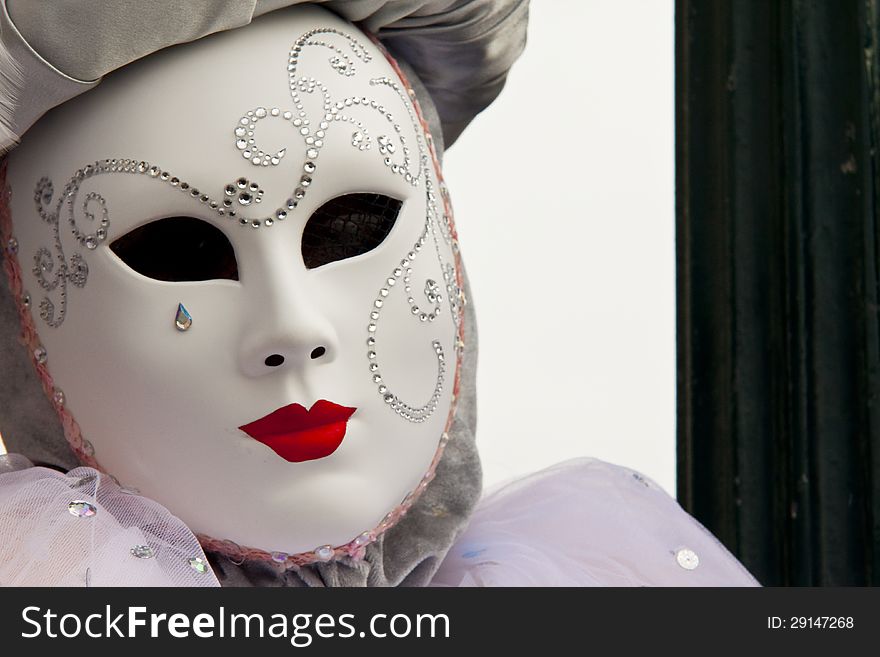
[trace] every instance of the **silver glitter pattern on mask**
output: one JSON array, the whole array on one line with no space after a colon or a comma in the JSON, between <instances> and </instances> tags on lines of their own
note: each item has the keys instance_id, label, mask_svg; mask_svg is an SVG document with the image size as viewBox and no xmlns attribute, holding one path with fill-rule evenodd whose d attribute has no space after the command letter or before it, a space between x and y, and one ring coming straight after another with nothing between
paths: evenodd
<instances>
[{"instance_id":1,"label":"silver glitter pattern on mask","mask_svg":"<svg viewBox=\"0 0 880 657\"><path fill-rule=\"evenodd\" d=\"M431 160L422 135L420 122L399 84L387 78L371 79L371 84L386 85L395 90L403 102L415 132L421 165L416 177L406 170L410 163L405 149L405 167L398 167L410 181L424 175L427 213L423 230L413 247L387 277L374 300L367 329L368 367L377 391L392 410L409 422L420 423L427 421L437 408L443 389L446 373L446 356L441 342L435 338L431 343L437 362L437 376L433 392L426 403L416 406L405 402L389 388L381 372L378 360L376 335L382 311L390 294L401 279L411 315L423 323L433 322L441 315L443 298L438 282L429 278L424 281L423 293L431 309L420 307L413 293L413 263L428 241L430 235L443 276L450 307L450 316L457 333L465 296L457 284L454 265L444 261L440 248L441 238L455 250L458 246L452 239L448 216L442 215L447 229L439 228L440 216L430 170ZM388 142L380 138L377 143L387 151ZM464 348L457 339L455 349Z\"/></svg>"},{"instance_id":2,"label":"silver glitter pattern on mask","mask_svg":"<svg viewBox=\"0 0 880 657\"><path fill-rule=\"evenodd\" d=\"M64 255L58 228L61 205L67 198L69 225L76 241L90 250L106 239L110 221L106 200L94 191L87 194L81 208L87 220L100 224L93 233L84 233L74 218L74 204L82 181L100 174L117 173L140 174L170 186L222 216L237 220L240 225L256 229L286 219L305 196L318 170L317 161L330 125L343 123L352 127L350 145L359 151L375 151L389 171L416 189L424 178L427 209L424 229L412 248L388 276L373 304L368 325L367 354L372 380L387 406L407 421L420 424L432 416L442 395L446 374L446 356L440 340L432 339L431 347L437 362L437 376L431 397L422 405L409 404L391 391L381 374L375 336L384 303L399 280L412 316L422 323L430 324L441 316L444 297L439 282L428 277L418 289L414 287L412 264L429 239L433 241L445 287L450 319L458 332L464 300L453 264L445 262L440 249L440 240L457 250L448 215L440 212L430 173L431 159L410 96L397 81L386 77L370 78L369 85L389 87L398 95L413 127L419 156L416 163L400 125L385 106L365 96L353 96L334 102L327 86L313 77L296 75L300 57L305 48L320 47L332 52L328 63L337 74L352 78L357 72L355 59L368 64L372 58L358 40L334 28L320 28L304 33L290 49L287 65L289 88L295 111L259 106L241 116L233 130L234 148L255 167L279 166L288 153L288 147L267 151L258 146L255 134L258 122L273 119L287 122L303 140L304 157L297 183L287 200L270 215L257 218L238 216L238 212L261 203L265 192L258 184L244 177L224 186L218 201L157 165L135 159L103 159L83 168L68 182L53 212L45 210L52 198L52 182L45 178L38 183L35 197L41 217L53 226L56 256L43 247L35 255L34 273L46 293L61 287L59 312L47 296L40 304L40 315L51 326L61 326L66 312L66 282L82 287L87 283L88 266L80 254L74 254L68 263ZM380 115L389 129L374 140L364 123L351 114L363 110ZM302 95L320 93L323 112L320 121L313 125L303 103ZM313 38L322 34L344 38L352 50L353 58L335 44ZM427 303L420 301L416 289L422 292ZM456 338L455 350L464 347ZM441 182L440 194L448 196Z\"/></svg>"},{"instance_id":3,"label":"silver glitter pattern on mask","mask_svg":"<svg viewBox=\"0 0 880 657\"><path fill-rule=\"evenodd\" d=\"M39 303L39 315L49 326L58 327L64 322L67 309L67 282L77 287L84 287L88 279L88 266L81 253L75 253L68 259L65 254L61 239L60 222L63 206L67 211L67 220L78 243L88 249L95 249L99 242L106 238L106 229L109 223L103 198L96 194L88 194L81 207L88 221L96 221L95 214L88 209L95 204L102 210L98 229L93 233L83 233L76 220L76 204L81 182L91 174L91 170L80 170L67 184L53 206L54 186L48 178L42 177L35 187L34 200L39 216L51 227L53 242L51 247L41 247L34 254L32 271L39 285L46 294ZM49 295L57 291L57 297L54 301Z\"/></svg>"},{"instance_id":4,"label":"silver glitter pattern on mask","mask_svg":"<svg viewBox=\"0 0 880 657\"><path fill-rule=\"evenodd\" d=\"M372 139L363 122L345 113L353 108L363 107L380 114L394 132L400 147L400 157L396 162L393 156L398 150L395 140L385 135L378 136L378 153L392 173L399 175L412 186L418 186L421 170L412 168L409 148L392 113L376 101L365 97L353 96L334 103L328 87L313 77L298 76L297 70L301 54L305 48L323 48L330 51L329 66L339 75L352 78L357 72L355 59L368 64L372 59L365 46L352 36L334 28L316 28L299 37L289 51L287 66L289 88L295 111L258 107L245 113L233 129L236 150L255 167L278 166L287 153L287 147L272 151L265 151L257 146L254 134L258 122L268 118L286 121L303 138L304 158L297 184L284 203L267 216L257 217L239 216L239 212L263 202L264 190L244 177L224 187L218 201L160 166L132 158L110 158L97 161L82 168L69 180L53 210L48 208L53 196L53 183L45 176L36 186L35 199L40 216L53 227L53 249L42 247L34 255L33 273L46 293L58 291L57 301L45 296L40 303L40 316L49 326L58 327L63 323L67 309L67 282L81 288L86 285L89 267L81 254L74 254L69 261L65 258L59 227L62 203L67 203L67 219L72 235L80 245L91 251L107 238L110 221L106 200L97 192L88 192L81 206L86 221L97 225L93 232L84 232L75 218L74 206L82 181L97 175L113 173L141 174L179 190L188 197L208 207L218 215L236 220L241 226L253 228L268 227L287 218L305 196L317 169L317 161L328 129L333 123L346 123L354 127L350 143L360 151L372 150ZM323 113L321 120L313 125L303 104L302 94L312 94L321 93ZM399 85L387 78L370 79L370 85L389 85L402 97ZM315 37L343 38L352 52L353 58L340 46ZM405 104L412 120L414 112Z\"/></svg>"}]
</instances>

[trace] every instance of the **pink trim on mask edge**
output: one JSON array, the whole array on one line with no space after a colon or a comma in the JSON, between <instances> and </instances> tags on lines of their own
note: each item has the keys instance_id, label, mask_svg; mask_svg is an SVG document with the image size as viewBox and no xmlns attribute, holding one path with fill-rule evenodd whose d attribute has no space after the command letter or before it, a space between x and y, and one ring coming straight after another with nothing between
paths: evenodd
<instances>
[{"instance_id":1,"label":"pink trim on mask edge","mask_svg":"<svg viewBox=\"0 0 880 657\"><path fill-rule=\"evenodd\" d=\"M428 470L416 488L374 528L349 542L332 548L332 556L318 555L316 550L290 555L282 561L273 557L273 553L261 549L239 546L231 541L218 539L200 534L196 535L204 550L224 555L237 565L247 560L256 560L269 563L281 569L296 568L315 563L328 562L345 556L360 561L365 555L367 547L404 517L434 477L436 468L443 455L455 414L460 390L460 378L463 348L456 348L456 365L450 409L443 434ZM11 191L6 183L7 164L5 158L0 165L0 239L5 256L4 267L17 308L22 330L20 341L27 349L45 393L60 418L67 442L81 463L108 475L93 456L88 454L80 428L65 405L54 402L55 385L46 365L38 363L32 354L41 345L29 307L22 303L23 291L20 264L17 256L8 252L5 246L13 235L10 202ZM451 203L429 128L413 91L404 73L395 60L375 36L368 35L384 55L402 82L412 102L426 139L427 147L431 155L445 212L448 216L458 288L463 289L462 265ZM457 334L460 345L464 344L464 313L461 314Z\"/></svg>"}]
</instances>

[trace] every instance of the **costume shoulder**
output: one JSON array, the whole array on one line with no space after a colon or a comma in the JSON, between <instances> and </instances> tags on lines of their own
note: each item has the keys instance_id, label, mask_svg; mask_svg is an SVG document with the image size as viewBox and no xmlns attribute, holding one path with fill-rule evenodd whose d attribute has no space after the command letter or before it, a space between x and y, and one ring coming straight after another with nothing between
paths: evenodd
<instances>
[{"instance_id":1,"label":"costume shoulder","mask_svg":"<svg viewBox=\"0 0 880 657\"><path fill-rule=\"evenodd\" d=\"M219 586L198 541L185 524L157 503L118 486L112 478L90 468L77 468L66 474L45 467L33 467L23 455L0 455L0 586Z\"/></svg>"},{"instance_id":2,"label":"costume shoulder","mask_svg":"<svg viewBox=\"0 0 880 657\"><path fill-rule=\"evenodd\" d=\"M593 459L570 460L508 484L487 495L480 503L467 530L452 547L432 583L443 586L757 586L758 582L711 533L681 508L660 486L634 470Z\"/></svg>"}]
</instances>

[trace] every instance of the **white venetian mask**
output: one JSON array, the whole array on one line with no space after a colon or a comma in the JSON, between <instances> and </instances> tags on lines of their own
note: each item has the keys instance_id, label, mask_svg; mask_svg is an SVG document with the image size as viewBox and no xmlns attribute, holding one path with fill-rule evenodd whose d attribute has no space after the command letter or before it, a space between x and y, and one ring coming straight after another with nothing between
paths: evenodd
<instances>
[{"instance_id":1,"label":"white venetian mask","mask_svg":"<svg viewBox=\"0 0 880 657\"><path fill-rule=\"evenodd\" d=\"M26 336L75 449L88 461L168 507L197 533L270 552L327 560L331 553L361 547L391 523L385 516L417 491L438 455L451 414L460 347L460 278L454 234L428 138L404 83L381 51L363 33L328 12L311 7L269 15L249 26L157 54L109 77L98 88L54 111L33 128L8 161L13 250L18 254Z\"/></svg>"}]
</instances>

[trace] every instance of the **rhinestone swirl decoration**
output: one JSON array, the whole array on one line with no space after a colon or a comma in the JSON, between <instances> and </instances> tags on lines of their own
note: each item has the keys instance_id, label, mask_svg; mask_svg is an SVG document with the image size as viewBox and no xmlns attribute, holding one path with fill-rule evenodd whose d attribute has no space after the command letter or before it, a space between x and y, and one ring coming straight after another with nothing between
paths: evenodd
<instances>
[{"instance_id":1,"label":"rhinestone swirl decoration","mask_svg":"<svg viewBox=\"0 0 880 657\"><path fill-rule=\"evenodd\" d=\"M427 402L417 407L404 401L390 389L379 369L376 335L382 310L390 294L400 281L413 318L422 323L434 322L441 314L443 297L438 283L432 279L425 279L423 292L429 308L422 308L413 293L413 276L412 265L427 244L430 236L442 272L453 325L459 327L464 299L464 293L458 285L454 266L444 261L440 248L441 239L456 248L450 234L448 218L444 215L447 230L438 227L440 214L432 180L429 174L430 158L421 131L418 118L407 102L399 84L387 78L372 79L370 84L382 84L391 87L401 97L414 125L421 166L420 175L424 175L427 213L424 226L421 234L410 250L385 280L373 302L367 329L366 341L368 365L373 381L386 404L405 420L415 423L425 422L435 411L440 399L446 374L446 357L440 340L433 340L431 345L437 361L437 376L434 390ZM456 341L456 349L464 346Z\"/></svg>"},{"instance_id":2,"label":"rhinestone swirl decoration","mask_svg":"<svg viewBox=\"0 0 880 657\"><path fill-rule=\"evenodd\" d=\"M259 121L276 119L286 122L302 140L303 158L297 183L284 202L270 213L254 216L243 216L238 213L261 204L265 191L244 176L227 185L215 198L158 165L132 158L108 158L88 164L73 175L52 208L54 189L51 179L44 177L37 183L34 198L39 215L51 225L54 237L52 248L41 247L34 256L33 272L47 296L40 301L40 316L49 326L58 327L64 322L67 305L67 283L84 288L88 278L88 266L82 255L77 252L67 259L61 242L60 225L62 206L66 206L66 219L73 237L80 246L92 251L106 239L111 221L106 200L97 192L88 192L80 206L85 220L96 227L92 232L85 231L76 218L77 200L82 183L92 177L108 174L134 174L143 175L180 191L195 202L203 204L220 216L250 228L269 227L287 218L305 196L318 167L317 162L327 131L333 124L344 123L356 128L351 137L351 146L360 151L372 150L373 140L364 124L348 113L354 108L365 108L379 115L388 126L387 134L378 136L376 151L389 171L417 188L427 164L420 128L411 108L403 102L416 129L422 159L421 166L413 163L409 146L392 112L375 100L362 96L353 96L334 101L328 87L313 77L297 75L301 54L308 48L323 48L330 51L329 66L340 76L351 77L357 74L356 60L368 64L372 59L365 46L352 36L334 28L312 29L298 38L289 51L287 63L288 84L294 110L259 106L241 115L232 131L236 150L252 165L259 167L278 166L287 153L288 147L269 152L258 147L255 135ZM317 93L321 95L323 115L314 125L303 105L303 96ZM403 99L404 95L396 81L383 77L369 80L371 85L390 86ZM343 42L349 48L329 42L329 37ZM57 305L47 294L58 291Z\"/></svg>"},{"instance_id":3,"label":"rhinestone swirl decoration","mask_svg":"<svg viewBox=\"0 0 880 657\"><path fill-rule=\"evenodd\" d=\"M68 182L53 208L49 208L54 196L53 183L46 177L41 178L35 189L34 200L40 217L51 226L53 241L51 248L41 246L34 255L32 271L39 285L46 294L39 303L39 315L49 326L58 327L64 322L67 306L67 287L69 283L77 287L84 287L88 279L88 266L81 253L75 253L68 259L65 255L61 239L60 220L63 205L67 207L67 220L79 245L89 249L95 249L99 242L106 238L106 229L109 224L104 199L96 194L88 194L82 206L87 218L94 220L96 215L89 209L97 203L101 217L100 225L94 233L88 234L82 232L75 219L75 207L81 183L87 177L86 170L81 170ZM48 295L57 291L58 306ZM88 175L92 175L92 168L88 167Z\"/></svg>"},{"instance_id":4,"label":"rhinestone swirl decoration","mask_svg":"<svg viewBox=\"0 0 880 657\"><path fill-rule=\"evenodd\" d=\"M341 122L352 127L351 146L361 152L375 150L386 168L415 188L424 181L427 210L423 231L410 250L383 282L371 307L366 340L369 373L377 391L389 408L409 422L420 423L431 417L439 404L446 376L446 355L440 340L431 340L431 348L438 366L434 390L427 401L419 405L408 403L390 389L380 369L377 340L382 310L395 287L401 288L414 320L428 325L443 315L444 291L451 321L458 328L465 299L453 264L445 261L440 248L441 241L457 250L448 215L439 210L437 194L430 173L431 160L420 123L407 92L397 81L384 76L369 79L370 86L390 88L399 98L416 137L417 161L393 113L377 101L361 95L333 101L329 87L313 77L298 76L298 66L304 50L315 47L330 50L329 67L344 78L357 75L357 62L368 63L373 59L359 40L335 28L314 28L297 39L288 53L287 68L289 90L294 110L259 106L242 114L232 131L235 148L253 167L279 166L288 153L288 147L270 151L257 145L256 130L262 120L286 121L301 139L304 152L298 182L286 201L270 214L256 217L237 214L261 204L266 191L245 175L225 185L216 199L158 165L135 159L103 159L77 170L51 208L54 191L52 181L45 177L38 182L34 198L40 216L53 227L54 249L41 247L34 256L33 271L41 288L47 293L40 303L40 316L49 326L58 327L64 320L67 304L67 283L84 288L88 279L88 264L79 252L66 259L60 233L62 206L66 206L66 220L77 244L91 251L107 238L111 219L105 198L95 192L87 193L80 207L76 204L82 182L104 174L140 174L182 192L194 202L203 204L222 216L249 228L269 227L287 218L304 198L319 168L317 163L328 129ZM442 285L430 277L416 289L412 264L431 240L443 277ZM378 115L387 129L374 140L365 124L350 114L357 107ZM314 125L303 103L304 95L320 94L323 114ZM94 231L85 231L74 216L78 206ZM443 203L449 195L442 182L439 191ZM59 294L58 308L48 295L57 290ZM424 300L413 290L421 289ZM464 347L457 339L455 349Z\"/></svg>"}]
</instances>

